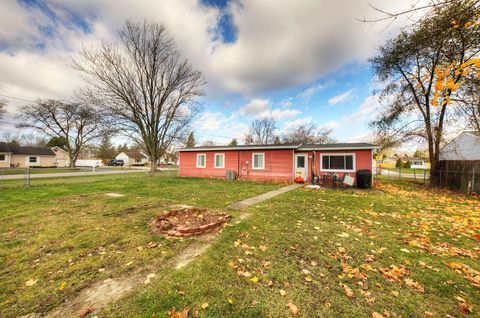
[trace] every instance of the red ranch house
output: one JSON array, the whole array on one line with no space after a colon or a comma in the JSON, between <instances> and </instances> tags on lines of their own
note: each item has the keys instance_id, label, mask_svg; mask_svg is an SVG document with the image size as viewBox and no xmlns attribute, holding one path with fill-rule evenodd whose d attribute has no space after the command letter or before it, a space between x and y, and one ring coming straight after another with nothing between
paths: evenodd
<instances>
[{"instance_id":1,"label":"red ranch house","mask_svg":"<svg viewBox=\"0 0 480 318\"><path fill-rule=\"evenodd\" d=\"M354 178L357 170L368 170L373 171L373 150L379 147L366 143L307 144L294 143L292 144L259 145L219 146L208 146L184 148L179 150L179 175L191 177L210 177L225 178L227 171L233 171L238 178L243 179L282 181L291 182L296 176L301 175L304 180L311 182L313 175L336 174L340 176L348 174Z\"/></svg>"}]
</instances>

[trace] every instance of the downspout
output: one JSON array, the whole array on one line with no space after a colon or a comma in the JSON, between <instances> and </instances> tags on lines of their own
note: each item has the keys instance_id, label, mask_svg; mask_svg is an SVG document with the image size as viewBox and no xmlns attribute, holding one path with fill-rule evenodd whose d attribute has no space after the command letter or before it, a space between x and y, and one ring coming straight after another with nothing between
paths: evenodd
<instances>
[{"instance_id":1,"label":"downspout","mask_svg":"<svg viewBox=\"0 0 480 318\"><path fill-rule=\"evenodd\" d=\"M241 177L240 176L240 152L241 151L237 150L237 178Z\"/></svg>"}]
</instances>

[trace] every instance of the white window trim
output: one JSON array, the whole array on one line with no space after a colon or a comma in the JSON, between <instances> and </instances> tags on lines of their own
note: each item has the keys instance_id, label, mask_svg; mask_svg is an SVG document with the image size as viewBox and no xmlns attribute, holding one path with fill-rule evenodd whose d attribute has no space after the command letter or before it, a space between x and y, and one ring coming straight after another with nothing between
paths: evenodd
<instances>
[{"instance_id":1,"label":"white window trim","mask_svg":"<svg viewBox=\"0 0 480 318\"><path fill-rule=\"evenodd\" d=\"M196 168L206 168L206 154L204 153L198 153L196 156ZM198 164L198 160L199 156L204 156L205 160L204 159L204 164L203 166L199 166Z\"/></svg>"},{"instance_id":2,"label":"white window trim","mask_svg":"<svg viewBox=\"0 0 480 318\"><path fill-rule=\"evenodd\" d=\"M255 152L257 153L252 153L252 169L255 170L264 170L265 168L265 153L263 152ZM254 164L254 156L256 155L262 155L262 167L255 167Z\"/></svg>"},{"instance_id":3,"label":"white window trim","mask_svg":"<svg viewBox=\"0 0 480 318\"><path fill-rule=\"evenodd\" d=\"M218 168L221 169L225 168L225 154L223 153L215 153L214 156L214 168ZM217 156L222 156L223 158L222 163L224 164L221 166L217 166L217 159L216 161Z\"/></svg>"},{"instance_id":4,"label":"white window trim","mask_svg":"<svg viewBox=\"0 0 480 318\"><path fill-rule=\"evenodd\" d=\"M355 172L356 170L356 154L354 153L323 153L322 155L321 153L320 170L320 171L333 172ZM349 155L354 156L352 157L353 163L353 169L349 170L351 169L324 169L323 166L323 157L326 156L346 156Z\"/></svg>"}]
</instances>

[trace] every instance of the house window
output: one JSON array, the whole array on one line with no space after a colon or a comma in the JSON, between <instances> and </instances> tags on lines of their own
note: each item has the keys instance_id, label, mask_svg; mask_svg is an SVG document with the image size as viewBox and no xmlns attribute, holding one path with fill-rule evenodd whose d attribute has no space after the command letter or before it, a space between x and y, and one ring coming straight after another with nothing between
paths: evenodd
<instances>
[{"instance_id":1,"label":"house window","mask_svg":"<svg viewBox=\"0 0 480 318\"><path fill-rule=\"evenodd\" d=\"M355 169L354 163L355 159L353 154L344 154L340 155L321 155L322 163L322 171L354 171Z\"/></svg>"},{"instance_id":2,"label":"house window","mask_svg":"<svg viewBox=\"0 0 480 318\"><path fill-rule=\"evenodd\" d=\"M253 153L252 156L252 168L255 169L264 169L264 153Z\"/></svg>"},{"instance_id":3,"label":"house window","mask_svg":"<svg viewBox=\"0 0 480 318\"><path fill-rule=\"evenodd\" d=\"M29 163L37 163L37 157L29 157Z\"/></svg>"},{"instance_id":4,"label":"house window","mask_svg":"<svg viewBox=\"0 0 480 318\"><path fill-rule=\"evenodd\" d=\"M0 154L0 161L6 161L6 155L4 154Z\"/></svg>"},{"instance_id":5,"label":"house window","mask_svg":"<svg viewBox=\"0 0 480 318\"><path fill-rule=\"evenodd\" d=\"M197 168L205 168L206 166L206 154L197 154L197 158L196 165Z\"/></svg>"},{"instance_id":6,"label":"house window","mask_svg":"<svg viewBox=\"0 0 480 318\"><path fill-rule=\"evenodd\" d=\"M215 154L215 160L214 167L217 168L224 168L224 155L223 153L221 154Z\"/></svg>"}]
</instances>

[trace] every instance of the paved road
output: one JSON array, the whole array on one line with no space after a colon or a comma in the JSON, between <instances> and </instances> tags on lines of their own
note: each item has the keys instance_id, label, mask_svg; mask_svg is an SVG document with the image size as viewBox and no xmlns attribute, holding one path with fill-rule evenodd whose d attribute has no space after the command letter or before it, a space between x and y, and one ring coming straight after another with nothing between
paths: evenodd
<instances>
[{"instance_id":1,"label":"paved road","mask_svg":"<svg viewBox=\"0 0 480 318\"><path fill-rule=\"evenodd\" d=\"M90 171L86 172L85 171L75 172L56 173L34 174L30 174L31 179L43 178L62 177L82 176L101 175L116 174L133 173L148 172L148 170L140 169L130 169L126 170L114 169L106 170L108 169L98 169L94 172ZM24 179L24 174L18 175L7 175L3 176L4 181L5 180ZM167 171L173 169L167 168L160 168L159 171Z\"/></svg>"}]
</instances>

